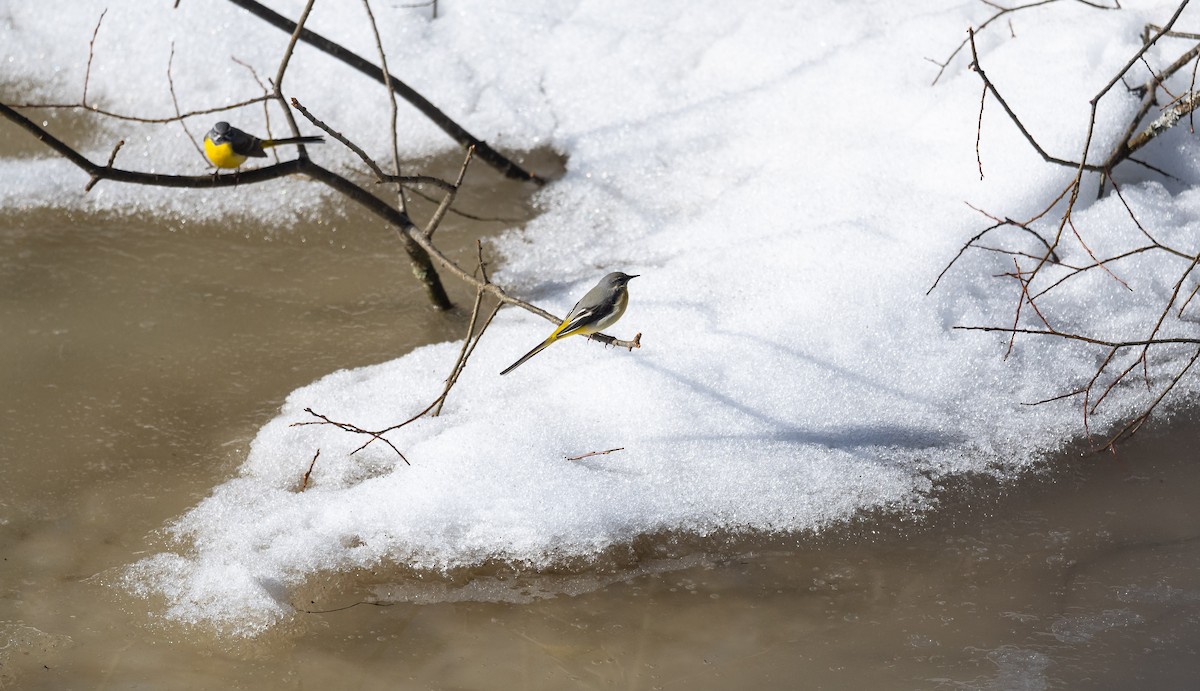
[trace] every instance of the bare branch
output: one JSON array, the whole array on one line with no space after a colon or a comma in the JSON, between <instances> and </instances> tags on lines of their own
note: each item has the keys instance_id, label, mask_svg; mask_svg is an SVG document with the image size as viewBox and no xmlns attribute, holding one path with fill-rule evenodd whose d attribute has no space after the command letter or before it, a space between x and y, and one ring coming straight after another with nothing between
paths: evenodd
<instances>
[{"instance_id":1,"label":"bare branch","mask_svg":"<svg viewBox=\"0 0 1200 691\"><path fill-rule=\"evenodd\" d=\"M287 69L305 23L313 7L315 0L307 0L290 38L288 45L280 61L275 79L272 83L275 97L280 103L292 134L295 138L300 136L300 130L293 114L282 92L282 85ZM308 160L307 147L301 143L296 146L298 159Z\"/></svg>"},{"instance_id":2,"label":"bare branch","mask_svg":"<svg viewBox=\"0 0 1200 691\"><path fill-rule=\"evenodd\" d=\"M542 184L543 179L526 171L518 165L492 148L485 142L473 136L413 89L393 75L389 75L396 94L414 106L464 147L474 145L480 158L507 177ZM307 29L302 29L299 34L301 40L345 63L370 78L381 81L379 67L336 43ZM234 4L248 11L268 23L289 33L293 33L298 27L294 22L253 0L228 0Z\"/></svg>"},{"instance_id":3,"label":"bare branch","mask_svg":"<svg viewBox=\"0 0 1200 691\"><path fill-rule=\"evenodd\" d=\"M83 109L95 114L120 120L148 124L164 124L202 115L206 115L233 110L269 100L273 98L272 96L257 97L228 105L188 111L174 116L151 118L130 115L79 103L40 103L34 102L14 104L9 104L11 108L56 110L73 109Z\"/></svg>"},{"instance_id":4,"label":"bare branch","mask_svg":"<svg viewBox=\"0 0 1200 691\"><path fill-rule=\"evenodd\" d=\"M303 410L319 420L292 423L290 427L296 427L314 425L330 425L348 432L370 436L369 440L350 453L352 455L362 450L373 441L378 440L389 446L407 465L411 465L403 453L390 441L382 436L393 428L376 432L363 429L350 423L340 422L332 420L326 416L316 412L309 407Z\"/></svg>"},{"instance_id":5,"label":"bare branch","mask_svg":"<svg viewBox=\"0 0 1200 691\"><path fill-rule=\"evenodd\" d=\"M173 40L171 44L170 56L168 61L167 74L169 89L177 119L186 135L200 157L207 164L208 162L203 150L188 128L186 122L182 116L174 84L172 70L175 51L175 45ZM111 161L108 167L111 167Z\"/></svg>"},{"instance_id":6,"label":"bare branch","mask_svg":"<svg viewBox=\"0 0 1200 691\"><path fill-rule=\"evenodd\" d=\"M101 13L95 26L89 45L88 56L81 101L86 107L87 97L90 79L90 73L94 55L94 46L100 27L107 12L107 7Z\"/></svg>"},{"instance_id":7,"label":"bare branch","mask_svg":"<svg viewBox=\"0 0 1200 691\"><path fill-rule=\"evenodd\" d=\"M934 282L934 288L953 264L971 247L1012 255L1014 270L1002 276L1015 278L1022 287L1011 326L955 326L959 330L1004 332L1010 338L1006 355L1012 350L1016 334L1048 336L1103 347L1108 351L1085 386L1029 405L1036 405L1083 395L1083 428L1090 439L1090 418L1110 395L1140 364L1147 391L1152 390L1149 367L1149 353L1152 346L1200 345L1200 338L1160 336L1167 317L1176 308L1184 286L1200 262L1200 254L1162 244L1140 221L1112 175L1114 168L1126 160L1168 177L1175 176L1132 155L1139 150L1200 108L1200 94L1195 87L1195 74L1200 61L1200 44L1185 52L1166 68L1158 71L1146 60L1147 51L1164 36L1176 35L1171 29L1189 1L1183 0L1163 27L1147 27L1142 45L1089 102L1089 115L1081 153L1074 162L1048 155L1012 110L982 68L972 30L966 42L971 48L971 68L979 74L986 94L991 93L1031 147L1044 161L1073 169L1074 173L1067 187L1036 216L1023 225L991 213L979 211L995 222L966 242ZM1037 300L1075 276L1096 268L1105 272L1129 291L1131 286L1115 274L1110 265L1147 252L1159 252L1188 260L1188 266L1180 275L1148 335L1138 339L1114 340L1083 333L1062 332L1051 326L1037 306ZM1106 183L1110 183L1135 226L1150 243L1100 260L1086 242L1073 214L1082 189L1084 176L1091 172L1099 173L1100 195ZM1150 72L1146 83L1132 90L1139 94L1142 102L1102 166L1088 162L1096 135L1098 105L1102 99L1139 63ZM1018 250L980 246L979 241L987 234L1006 225L1028 226L1058 207L1061 211L1053 240L1045 243L1046 252L1031 269L1021 267L1019 257L1028 255ZM1106 443L1105 449L1134 433L1200 357L1199 348L1161 393ZM1055 254L1068 228L1093 263L1085 266L1070 266L1061 262ZM1191 63L1193 78L1187 90L1176 97L1165 86L1165 82ZM1046 328L1042 329L1020 327L1022 308L1027 303L1035 309ZM1058 263L1069 271L1043 287L1039 277L1047 264ZM1159 90L1171 97L1169 103L1151 123L1140 126L1157 102ZM1116 357L1135 348L1138 355L1114 375ZM976 153L982 175L980 151L982 105L976 138ZM1190 294L1179 309L1179 315L1191 299ZM1005 9L988 1L989 6ZM1195 40L1200 36L1182 35ZM1102 6L1081 0L1090 6Z\"/></svg>"},{"instance_id":8,"label":"bare branch","mask_svg":"<svg viewBox=\"0 0 1200 691\"><path fill-rule=\"evenodd\" d=\"M1149 418L1153 411L1191 368L1200 356L1200 348L1198 348L1187 363L1176 375L1172 380L1145 410L1138 417L1126 424L1123 428L1110 438L1102 448L1112 450L1118 442L1135 434Z\"/></svg>"},{"instance_id":9,"label":"bare branch","mask_svg":"<svg viewBox=\"0 0 1200 691\"><path fill-rule=\"evenodd\" d=\"M368 0L362 0L374 37L380 62L380 72L387 93L390 110L390 135L395 175L400 177L401 169L397 129L398 107L391 78L387 64L386 55L375 18ZM398 209L407 213L407 205L402 184L397 184ZM427 228L426 233L432 232Z\"/></svg>"},{"instance_id":10,"label":"bare branch","mask_svg":"<svg viewBox=\"0 0 1200 691\"><path fill-rule=\"evenodd\" d=\"M430 407L432 409L431 416L437 417L440 413L451 389L457 381L475 347L490 324L500 309L501 304L497 303L477 334L472 336L483 297L483 290L477 290L471 316L468 325L466 337L451 373L440 396ZM486 285L488 280L482 252L482 243L477 241L479 260L478 269Z\"/></svg>"},{"instance_id":11,"label":"bare branch","mask_svg":"<svg viewBox=\"0 0 1200 691\"><path fill-rule=\"evenodd\" d=\"M1114 341L1059 331L1035 329L992 326L952 326L956 330L994 332L1010 333L1014 330L1018 333L1051 336L1093 344L1117 348L1126 348L1153 345L1185 344L1200 345L1200 338L1163 338Z\"/></svg>"},{"instance_id":12,"label":"bare branch","mask_svg":"<svg viewBox=\"0 0 1200 691\"><path fill-rule=\"evenodd\" d=\"M307 0L300 16L293 26L288 44L281 59L274 79L272 83L277 93L282 87L284 77L297 43L303 30L303 27L314 5L315 0Z\"/></svg>"},{"instance_id":13,"label":"bare branch","mask_svg":"<svg viewBox=\"0 0 1200 691\"><path fill-rule=\"evenodd\" d=\"M263 92L262 107L265 127L268 138L273 138L269 104L271 100L275 100L276 97L259 76L257 70L250 64L241 60L234 56L230 56L232 61L246 69L250 74L252 78ZM272 158L277 164L280 160L277 149L273 148L270 150Z\"/></svg>"},{"instance_id":14,"label":"bare branch","mask_svg":"<svg viewBox=\"0 0 1200 691\"><path fill-rule=\"evenodd\" d=\"M320 449L318 448L312 459L306 472L304 473L299 491L303 493L307 487L316 462L320 454Z\"/></svg>"},{"instance_id":15,"label":"bare branch","mask_svg":"<svg viewBox=\"0 0 1200 691\"><path fill-rule=\"evenodd\" d=\"M979 112L977 126L977 134L975 144L975 149L980 177L981 182L984 178L980 149L982 126L982 122L984 107L988 90L985 84L981 91Z\"/></svg>"},{"instance_id":16,"label":"bare branch","mask_svg":"<svg viewBox=\"0 0 1200 691\"><path fill-rule=\"evenodd\" d=\"M564 460L572 461L576 461L595 456L610 454L614 452L624 450L624 447L619 447L601 451L595 451L572 457L568 457Z\"/></svg>"},{"instance_id":17,"label":"bare branch","mask_svg":"<svg viewBox=\"0 0 1200 691\"><path fill-rule=\"evenodd\" d=\"M970 68L978 74L983 82L986 91L991 93L1008 115L1011 120L1034 150L1047 162L1066 167L1075 168L1096 172L1104 172L1102 167L1087 164L1083 162L1078 163L1050 155L1041 146L1029 132L986 74L979 62L979 59L974 39L974 29L968 29L968 40L971 47L972 60Z\"/></svg>"},{"instance_id":18,"label":"bare branch","mask_svg":"<svg viewBox=\"0 0 1200 691\"><path fill-rule=\"evenodd\" d=\"M1050 4L1059 0L1042 0L1024 5L1007 8L1002 7L986 0L982 0L984 4L990 6L999 11L987 19L973 30L977 32L982 31L994 21L1007 14L1029 8ZM930 86L936 85L948 66L967 44L968 39L964 39L942 63L930 58L924 58L928 61L932 62L940 67Z\"/></svg>"},{"instance_id":19,"label":"bare branch","mask_svg":"<svg viewBox=\"0 0 1200 691\"><path fill-rule=\"evenodd\" d=\"M1152 122L1141 132L1128 142L1126 146L1129 154L1135 153L1157 136L1176 125L1185 115L1190 115L1200 104L1200 93L1189 91L1180 98L1175 105L1164 110L1162 114Z\"/></svg>"},{"instance_id":20,"label":"bare branch","mask_svg":"<svg viewBox=\"0 0 1200 691\"><path fill-rule=\"evenodd\" d=\"M1067 221L1073 233L1088 255L1092 258L1093 262L1107 273L1127 290L1132 291L1132 288L1122 279L1115 274L1107 267L1105 262L1100 261L1085 242L1076 227L1072 218L1068 216Z\"/></svg>"},{"instance_id":21,"label":"bare branch","mask_svg":"<svg viewBox=\"0 0 1200 691\"><path fill-rule=\"evenodd\" d=\"M449 209L462 183L469 165L474 154L474 147L469 147L456 180L439 205L430 219L425 230L426 239L431 238L433 234ZM480 261L482 265L482 255Z\"/></svg>"},{"instance_id":22,"label":"bare branch","mask_svg":"<svg viewBox=\"0 0 1200 691\"><path fill-rule=\"evenodd\" d=\"M124 139L117 142L112 151L104 168L110 169L112 168L118 153L125 143ZM100 181L100 177L93 175L84 188L84 193L88 192Z\"/></svg>"},{"instance_id":23,"label":"bare branch","mask_svg":"<svg viewBox=\"0 0 1200 691\"><path fill-rule=\"evenodd\" d=\"M313 124L347 147L353 152L375 173L377 181L381 182L385 180L386 175L374 160L362 149L347 138L341 133L333 129L324 122L311 114L294 96L289 103Z\"/></svg>"},{"instance_id":24,"label":"bare branch","mask_svg":"<svg viewBox=\"0 0 1200 691\"><path fill-rule=\"evenodd\" d=\"M233 59L248 69L265 94L237 105L182 113L173 78L174 43L167 63L167 78L175 115L169 118L154 119L110 114L116 118L158 123L179 122L199 153L204 154L184 121L192 115L211 113L262 102L267 119L267 136L271 137L269 99L279 100L293 134L300 135L292 107L356 153L375 172L377 180L398 184L399 208L393 207L348 179L313 162L302 144L297 147L297 158L229 175L193 176L150 173L113 167L124 140L117 143L104 166L98 165L9 106L0 103L0 116L30 133L90 176L85 192L102 180L175 188L211 188L255 184L299 173L347 196L394 227L412 261L414 270L437 307L445 309L451 305L436 271L435 262L475 288L476 295L463 346L441 394L428 407L408 420L376 432L347 422L336 421L307 407L305 411L316 420L297 422L293 426L328 425L369 438L351 453L356 453L378 440L386 444L408 465L408 459L386 435L431 412L437 416L479 342L503 305L516 305L556 323L558 318L530 303L511 296L490 281L481 243L477 243L479 265L470 274L432 244L432 235L452 206L474 155L492 151L483 143L472 139L454 184L427 176L400 176L396 98L406 87L390 75L382 42L368 0L364 0L379 51L382 80L387 87L392 114L392 152L397 174L388 176L361 148L311 115L298 101L285 99L282 86L298 41L320 38L303 28L315 1L307 1L296 23L287 22L291 29L291 38L280 60L269 92L252 66ZM433 184L446 190L425 231L415 225L405 208L404 185ZM101 114L110 115L87 105L87 88L93 54L92 50L104 13L93 32L82 101L79 105L43 104L35 107L83 107ZM640 347L640 332L629 342L604 334L589 334L590 339L631 350ZM500 159L511 167L502 169L508 176L542 182L491 152L493 166ZM497 302L477 330L485 295L491 295ZM306 490L320 453L318 449L302 479L300 491ZM247 2L262 8L250 0L230 0L244 7Z\"/></svg>"}]
</instances>

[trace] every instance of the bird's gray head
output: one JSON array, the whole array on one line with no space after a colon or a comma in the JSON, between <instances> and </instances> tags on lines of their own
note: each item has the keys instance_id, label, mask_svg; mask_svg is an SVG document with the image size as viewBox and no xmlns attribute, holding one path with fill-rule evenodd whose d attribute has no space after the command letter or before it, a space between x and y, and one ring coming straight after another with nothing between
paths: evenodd
<instances>
[{"instance_id":1,"label":"bird's gray head","mask_svg":"<svg viewBox=\"0 0 1200 691\"><path fill-rule=\"evenodd\" d=\"M225 121L218 121L213 127L208 134L208 137L214 141L218 141L225 137L230 131L232 129L230 124Z\"/></svg>"},{"instance_id":2,"label":"bird's gray head","mask_svg":"<svg viewBox=\"0 0 1200 691\"><path fill-rule=\"evenodd\" d=\"M633 278L639 277L636 275L630 275L620 272L612 272L605 276L603 280L604 283L614 286L624 286Z\"/></svg>"}]
</instances>

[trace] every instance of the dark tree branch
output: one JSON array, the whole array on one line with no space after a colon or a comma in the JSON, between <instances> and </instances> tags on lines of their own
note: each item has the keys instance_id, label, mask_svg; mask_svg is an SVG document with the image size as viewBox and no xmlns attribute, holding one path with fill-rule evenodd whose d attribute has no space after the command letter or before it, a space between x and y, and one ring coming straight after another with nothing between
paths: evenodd
<instances>
[{"instance_id":1,"label":"dark tree branch","mask_svg":"<svg viewBox=\"0 0 1200 691\"><path fill-rule=\"evenodd\" d=\"M0 115L26 130L95 179L155 186L183 188L210 188L261 183L298 173L323 183L348 197L395 227L410 257L414 273L421 282L434 305L440 309L448 309L452 304L431 262L429 250L413 240L415 236L425 236L410 218L347 179L318 165L308 158L299 158L264 167L241 172L236 175L213 175L187 176L131 171L97 165L10 107L0 103ZM438 251L438 261L454 266L453 262Z\"/></svg>"},{"instance_id":2,"label":"dark tree branch","mask_svg":"<svg viewBox=\"0 0 1200 691\"><path fill-rule=\"evenodd\" d=\"M557 324L562 320L538 306L510 295L496 284L482 281L461 267L441 251L410 218L349 180L307 159L298 158L273 165L241 172L237 175L214 175L188 176L148 173L98 166L9 106L0 103L0 115L24 129L90 175L101 179L136 184L183 188L208 188L260 183L298 173L319 181L342 193L395 227L412 259L415 273L439 309L449 309L451 303L429 259L431 258L461 281L494 297L504 304L517 306ZM586 335L590 339L616 347L640 348L640 333L630 342L602 333Z\"/></svg>"},{"instance_id":3,"label":"dark tree branch","mask_svg":"<svg viewBox=\"0 0 1200 691\"><path fill-rule=\"evenodd\" d=\"M502 306L516 305L557 323L558 318L532 304L510 296L489 280L481 246L478 242L479 263L475 273L468 273L432 244L432 235L452 205L477 148L482 158L499 157L484 143L472 139L454 184L426 176L401 176L396 126L396 96L408 88L389 74L382 42L368 0L363 0L374 31L382 67L379 71L388 90L392 114L392 151L397 174L388 176L362 149L313 116L293 98L290 107L282 89L290 60L299 41L321 41L336 47L303 27L316 0L308 0L295 23L267 10L251 0L229 0L262 16L255 8L271 15L264 18L277 26L285 25L292 32L269 92L252 67L244 64L266 94L245 104L279 102L293 136L300 134L292 108L351 149L375 172L377 181L397 183L400 208L393 207L354 182L313 162L302 143L297 146L297 158L269 165L230 175L193 176L150 173L114 168L115 159L124 141L118 142L104 166L98 165L8 105L0 104L0 115L37 138L90 176L85 192L102 180L175 188L211 188L255 184L299 173L346 196L394 227L412 262L413 270L437 308L448 309L451 305L434 265L434 261L477 290L464 344L441 394L429 406L405 422L375 432L347 422L335 421L309 408L304 409L318 421L298 422L292 426L322 424L370 437L351 454L359 452L376 440L383 441L407 464L406 456L383 435L402 427L427 414L438 415L476 346ZM404 207L404 184L435 184L446 191L425 229L416 226ZM113 115L125 119L147 122L180 122L195 146L199 148L183 120L190 115L181 113L172 75L174 45L166 70L175 116L158 120ZM629 342L604 334L590 334L589 338L611 345L632 349L640 346L640 332ZM484 296L490 294L498 301L478 331L475 330ZM89 46L89 63L80 107L87 107L87 83L99 21ZM501 169L510 177L542 182L512 165ZM307 487L320 452L318 448L303 477L300 492ZM348 56L370 66L365 61L337 47L343 54L331 53L345 62ZM196 111L192 114L216 112L225 108ZM271 137L268 110L267 137Z\"/></svg>"},{"instance_id":4,"label":"dark tree branch","mask_svg":"<svg viewBox=\"0 0 1200 691\"><path fill-rule=\"evenodd\" d=\"M479 157L507 177L542 184L542 178L528 172L467 131L408 85L393 75L389 75L395 93L403 98L436 124L463 147L474 146ZM341 61L374 80L384 83L379 66L310 30L304 28L298 36L301 40ZM296 23L253 0L228 0L232 3L285 32L292 33L297 27Z\"/></svg>"}]
</instances>

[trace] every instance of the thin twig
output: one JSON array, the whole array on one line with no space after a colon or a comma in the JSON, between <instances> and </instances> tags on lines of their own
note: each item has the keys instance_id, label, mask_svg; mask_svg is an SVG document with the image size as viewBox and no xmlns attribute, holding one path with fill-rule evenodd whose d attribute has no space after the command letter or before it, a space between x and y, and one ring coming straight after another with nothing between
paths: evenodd
<instances>
[{"instance_id":1,"label":"thin twig","mask_svg":"<svg viewBox=\"0 0 1200 691\"><path fill-rule=\"evenodd\" d=\"M1167 300L1166 305L1160 314L1148 338L1150 340L1154 339L1178 298L1181 288L1187 278L1200 262L1200 252L1191 261L1174 286L1170 298ZM1146 358L1147 345L1142 352L1142 357Z\"/></svg>"},{"instance_id":2,"label":"thin twig","mask_svg":"<svg viewBox=\"0 0 1200 691\"><path fill-rule=\"evenodd\" d=\"M1191 368L1200 356L1200 348L1198 348L1187 363L1147 408L1137 417L1128 423L1119 431L1108 440L1102 449L1114 450L1116 443L1135 434L1148 419L1153 411Z\"/></svg>"},{"instance_id":3,"label":"thin twig","mask_svg":"<svg viewBox=\"0 0 1200 691\"><path fill-rule=\"evenodd\" d=\"M105 166L106 169L111 169L114 164L119 151L125 143L125 139L121 139L116 144L112 150ZM101 177L93 175L85 186L83 192L87 193L100 181Z\"/></svg>"},{"instance_id":4,"label":"thin twig","mask_svg":"<svg viewBox=\"0 0 1200 691\"><path fill-rule=\"evenodd\" d=\"M201 115L206 115L233 110L269 100L274 97L268 96L253 98L232 104L189 111L174 116L151 118L130 115L79 103L47 103L29 102L9 105L9 107L21 109L43 109L50 110L83 109L95 114L119 120L149 124L165 124Z\"/></svg>"},{"instance_id":5,"label":"thin twig","mask_svg":"<svg viewBox=\"0 0 1200 691\"><path fill-rule=\"evenodd\" d=\"M385 180L386 175L376 162L360 147L342 134L311 114L294 96L290 101L293 107L312 123L351 150L375 173L377 181L381 182Z\"/></svg>"},{"instance_id":6,"label":"thin twig","mask_svg":"<svg viewBox=\"0 0 1200 691\"><path fill-rule=\"evenodd\" d=\"M1192 290L1188 297L1181 305L1178 312L1177 316L1181 318L1184 311L1188 305L1200 290L1200 283L1198 283L1196 287Z\"/></svg>"},{"instance_id":7,"label":"thin twig","mask_svg":"<svg viewBox=\"0 0 1200 691\"><path fill-rule=\"evenodd\" d=\"M985 84L981 91L979 112L977 124L977 134L975 144L975 149L980 177L981 182L984 178L980 149L982 126L982 122L984 107L988 90Z\"/></svg>"},{"instance_id":8,"label":"thin twig","mask_svg":"<svg viewBox=\"0 0 1200 691\"><path fill-rule=\"evenodd\" d=\"M320 454L320 449L318 448L307 470L303 476L301 486L299 491L303 493L307 487L316 462Z\"/></svg>"},{"instance_id":9,"label":"thin twig","mask_svg":"<svg viewBox=\"0 0 1200 691\"><path fill-rule=\"evenodd\" d=\"M444 389L433 405L431 415L436 418L440 413L450 390L457 381L459 375L464 367L471 348L474 329L484 294L482 290L477 290L468 324L467 333L451 373L446 379ZM477 241L478 252L479 270L484 270L484 261L482 253L482 243ZM498 310L499 303L492 313L493 317ZM482 336L482 330L479 335L474 337L476 339ZM486 271L483 277L486 283ZM488 318L489 325L492 318Z\"/></svg>"},{"instance_id":10,"label":"thin twig","mask_svg":"<svg viewBox=\"0 0 1200 691\"><path fill-rule=\"evenodd\" d=\"M618 447L602 451L595 451L572 457L568 457L564 460L572 461L583 460L581 459L602 455L606 455L618 451L624 450L624 447Z\"/></svg>"},{"instance_id":11,"label":"thin twig","mask_svg":"<svg viewBox=\"0 0 1200 691\"><path fill-rule=\"evenodd\" d=\"M957 253L941 271L925 294L929 295L936 288L945 274L949 271L968 249L990 232L1004 226L1010 226L1018 228L1033 236L1046 247L1049 256L1052 262L1059 263L1059 259L1052 245L1038 233L1028 226L1045 215L1060 200L1066 195L1070 188L1068 185L1048 207L1032 218L1024 222L1019 222L1009 218L1001 219L968 203L963 202L969 207L997 222L979 232L960 247Z\"/></svg>"},{"instance_id":12,"label":"thin twig","mask_svg":"<svg viewBox=\"0 0 1200 691\"><path fill-rule=\"evenodd\" d=\"M1026 140L1043 159L1047 162L1066 167L1074 168L1081 167L1085 170L1096 172L1103 172L1103 168L1085 163L1078 163L1050 155L1041 146L1029 132L992 82L987 76L980 63L974 39L974 29L968 29L968 41L971 47L972 61L969 68L978 74L983 82L986 91L991 93L1007 114Z\"/></svg>"},{"instance_id":13,"label":"thin twig","mask_svg":"<svg viewBox=\"0 0 1200 691\"><path fill-rule=\"evenodd\" d=\"M400 176L402 172L398 143L397 123L398 119L398 106L392 82L387 63L386 55L375 18L368 0L362 0L374 37L380 62L380 72L387 93L390 110L390 135L395 175ZM397 184L396 188L398 200L398 208L403 212L408 213L403 184Z\"/></svg>"},{"instance_id":14,"label":"thin twig","mask_svg":"<svg viewBox=\"0 0 1200 691\"><path fill-rule=\"evenodd\" d=\"M340 132L331 127L311 113L294 98L292 98L292 107L297 110L311 122L331 137L339 141L363 161L376 175L376 181L382 182L386 179L386 175L376 162L358 145L348 139Z\"/></svg>"},{"instance_id":15,"label":"thin twig","mask_svg":"<svg viewBox=\"0 0 1200 691\"><path fill-rule=\"evenodd\" d=\"M1017 258L1013 257L1013 261L1016 271L1014 275L1021 288L1021 297L1018 301L1018 305L1014 317L1012 330L1006 351L1003 359L1007 360L1015 345L1016 330L1019 325L1022 308L1028 299L1029 295L1027 285L1021 274L1021 270Z\"/></svg>"},{"instance_id":16,"label":"thin twig","mask_svg":"<svg viewBox=\"0 0 1200 691\"><path fill-rule=\"evenodd\" d=\"M330 609L322 610L318 610L300 609L300 611L306 614L319 614L334 613L348 610L361 605L365 605L377 607L389 607L398 604L397 602L358 601L347 605Z\"/></svg>"},{"instance_id":17,"label":"thin twig","mask_svg":"<svg viewBox=\"0 0 1200 691\"><path fill-rule=\"evenodd\" d=\"M1086 388L1082 388L1044 399L1032 402L1022 402L1021 405L1030 406L1037 406L1077 396L1086 392Z\"/></svg>"},{"instance_id":18,"label":"thin twig","mask_svg":"<svg viewBox=\"0 0 1200 691\"><path fill-rule=\"evenodd\" d=\"M272 83L277 95L279 95L288 66L295 49L296 44L299 40L305 23L314 5L315 0L307 0L300 16L296 21L293 27L286 50L281 58L275 77Z\"/></svg>"},{"instance_id":19,"label":"thin twig","mask_svg":"<svg viewBox=\"0 0 1200 691\"><path fill-rule=\"evenodd\" d=\"M382 436L394 428L378 431L369 431L350 423L335 421L322 414L316 412L312 409L307 407L303 410L320 421L308 421L292 423L289 427L296 427L314 425L330 425L351 433L367 435L372 438L354 450L350 452L352 456L362 450L373 441L378 440L388 445L407 465L411 465L403 453L389 440Z\"/></svg>"},{"instance_id":20,"label":"thin twig","mask_svg":"<svg viewBox=\"0 0 1200 691\"><path fill-rule=\"evenodd\" d=\"M1114 341L1061 331L1023 328L1017 328L1016 333L1050 336L1110 347L1121 348L1137 347L1149 345L1188 344L1200 345L1200 338L1187 338L1179 337ZM1011 327L997 326L952 326L956 330L1010 333L1015 330Z\"/></svg>"},{"instance_id":21,"label":"thin twig","mask_svg":"<svg viewBox=\"0 0 1200 691\"><path fill-rule=\"evenodd\" d=\"M1059 0L1042 0L1024 5L1006 8L984 0L984 3L1000 11L987 19L975 28L976 32L982 31L990 24L1006 14L1030 8L1053 3ZM967 39L964 39L950 54L945 61L939 62L930 58L924 58L930 62L939 65L939 69L930 86L936 85L948 66L967 44Z\"/></svg>"},{"instance_id":22,"label":"thin twig","mask_svg":"<svg viewBox=\"0 0 1200 691\"><path fill-rule=\"evenodd\" d=\"M190 131L182 115L173 80L173 60L175 52L175 46L173 40L171 46L167 69L167 74L169 89L174 109L179 123L191 143L202 160L204 159L206 166L208 162L203 150L195 138Z\"/></svg>"},{"instance_id":23,"label":"thin twig","mask_svg":"<svg viewBox=\"0 0 1200 691\"><path fill-rule=\"evenodd\" d=\"M1033 295L1035 299L1043 296L1069 279L1095 268L1103 268L1108 264L1113 263L1151 250L1164 249L1159 246L1149 245L1130 250L1083 267L1072 267L1070 272L1061 277Z\"/></svg>"},{"instance_id":24,"label":"thin twig","mask_svg":"<svg viewBox=\"0 0 1200 691\"><path fill-rule=\"evenodd\" d=\"M426 239L431 238L449 209L462 183L475 151L474 147L469 147L458 175L451 189L447 193L431 217L425 230ZM479 260L482 262L482 255Z\"/></svg>"},{"instance_id":25,"label":"thin twig","mask_svg":"<svg viewBox=\"0 0 1200 691\"><path fill-rule=\"evenodd\" d=\"M286 49L281 59L274 79L271 83L275 99L280 103L293 137L300 137L300 130L293 114L282 92L283 81L304 25L315 3L315 0L307 0L290 38ZM296 145L297 157L301 160L309 160L306 144L300 143Z\"/></svg>"},{"instance_id":26,"label":"thin twig","mask_svg":"<svg viewBox=\"0 0 1200 691\"><path fill-rule=\"evenodd\" d=\"M1073 233L1086 252L1096 265L1102 269L1125 288L1132 292L1132 288L1122 279L1114 273L1102 262L1098 259L1090 248L1085 242L1076 227L1073 218L1068 216L1067 221Z\"/></svg>"},{"instance_id":27,"label":"thin twig","mask_svg":"<svg viewBox=\"0 0 1200 691\"><path fill-rule=\"evenodd\" d=\"M252 78L262 91L263 95L262 104L266 134L267 139L273 138L269 105L270 101L277 98L259 76L257 70L250 64L241 60L234 56L230 56L232 61L246 69L251 74ZM273 159L277 164L280 160L277 148L271 148L270 151Z\"/></svg>"},{"instance_id":28,"label":"thin twig","mask_svg":"<svg viewBox=\"0 0 1200 691\"><path fill-rule=\"evenodd\" d=\"M1090 414L1095 414L1101 404L1108 396L1137 366L1140 362L1144 363L1146 359L1143 353L1143 356L1136 358L1118 375L1110 381L1101 394L1091 405L1090 410L1085 410L1085 415ZM1102 365L1098 368L1096 373L1089 384L1089 392L1100 377L1108 363L1120 349L1114 348L1111 349L1108 357Z\"/></svg>"},{"instance_id":29,"label":"thin twig","mask_svg":"<svg viewBox=\"0 0 1200 691\"><path fill-rule=\"evenodd\" d=\"M546 182L541 178L528 172L456 123L437 107L395 76L390 75L395 93L410 103L464 147L474 145L480 158L509 178L534 182L539 185ZM318 49L343 62L372 79L380 80L380 71L378 66L338 44L296 24L289 19L253 0L228 0L233 4L246 10L275 27L292 34L300 27L300 39Z\"/></svg>"},{"instance_id":30,"label":"thin twig","mask_svg":"<svg viewBox=\"0 0 1200 691\"><path fill-rule=\"evenodd\" d=\"M101 13L96 24L89 44L88 56L82 95L81 102L86 108L88 90L90 79L90 73L94 55L94 46L100 27L107 12L107 7Z\"/></svg>"}]
</instances>

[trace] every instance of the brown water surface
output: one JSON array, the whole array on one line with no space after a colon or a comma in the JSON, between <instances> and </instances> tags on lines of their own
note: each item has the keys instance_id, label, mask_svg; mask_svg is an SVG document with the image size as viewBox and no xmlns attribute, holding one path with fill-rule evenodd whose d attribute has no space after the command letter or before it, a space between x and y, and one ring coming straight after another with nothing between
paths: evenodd
<instances>
[{"instance_id":1,"label":"brown water surface","mask_svg":"<svg viewBox=\"0 0 1200 691\"><path fill-rule=\"evenodd\" d=\"M157 531L237 471L252 437L292 390L336 369L390 360L420 344L462 337L466 315L429 310L411 278L396 237L377 222L351 211L331 222L288 229L181 225L44 212L0 217L0 685L13 688L480 689L976 688L1193 689L1200 674L1200 473L1194 420L1180 420L1129 445L1119 457L1062 458L1051 473L1002 486L981 478L944 487L942 509L918 524L875 515L818 536L646 540L633 558L572 573L542 576L495 567L443 581L391 581L378 575L311 583L293 597L319 611L252 641L231 640L161 621L161 603L134 598L109 585L122 568L162 546ZM486 215L528 219L527 188L485 178L461 204ZM442 243L470 263L476 237L514 224L458 221L441 231ZM370 598L394 605L353 605Z\"/></svg>"}]
</instances>

